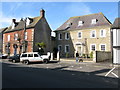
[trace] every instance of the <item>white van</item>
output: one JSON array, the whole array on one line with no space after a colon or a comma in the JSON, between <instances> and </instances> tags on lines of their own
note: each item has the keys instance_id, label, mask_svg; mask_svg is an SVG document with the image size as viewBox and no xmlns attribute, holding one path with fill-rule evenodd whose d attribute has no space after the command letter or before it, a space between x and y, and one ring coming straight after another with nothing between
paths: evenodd
<instances>
[{"instance_id":1,"label":"white van","mask_svg":"<svg viewBox=\"0 0 120 90\"><path fill-rule=\"evenodd\" d=\"M39 55L38 52L30 52L26 53L22 53L20 56L20 62L21 62L25 64L29 64L29 62L43 62L48 63L49 61L49 57L51 56L47 55Z\"/></svg>"}]
</instances>

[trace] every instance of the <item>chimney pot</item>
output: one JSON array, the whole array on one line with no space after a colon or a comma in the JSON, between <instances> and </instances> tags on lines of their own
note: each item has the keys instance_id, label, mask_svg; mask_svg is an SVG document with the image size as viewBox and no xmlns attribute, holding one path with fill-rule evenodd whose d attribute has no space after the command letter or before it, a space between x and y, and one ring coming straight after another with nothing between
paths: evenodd
<instances>
[{"instance_id":1,"label":"chimney pot","mask_svg":"<svg viewBox=\"0 0 120 90\"><path fill-rule=\"evenodd\" d=\"M45 16L45 12L44 9L41 9L40 12L40 16L43 17Z\"/></svg>"}]
</instances>

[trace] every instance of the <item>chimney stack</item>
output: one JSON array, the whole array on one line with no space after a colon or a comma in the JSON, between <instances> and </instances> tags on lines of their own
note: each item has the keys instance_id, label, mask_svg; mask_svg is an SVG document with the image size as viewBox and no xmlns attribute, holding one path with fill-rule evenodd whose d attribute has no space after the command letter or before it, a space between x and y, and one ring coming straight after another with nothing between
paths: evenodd
<instances>
[{"instance_id":1,"label":"chimney stack","mask_svg":"<svg viewBox=\"0 0 120 90\"><path fill-rule=\"evenodd\" d=\"M16 19L12 19L12 22L15 23L16 23Z\"/></svg>"},{"instance_id":2,"label":"chimney stack","mask_svg":"<svg viewBox=\"0 0 120 90\"><path fill-rule=\"evenodd\" d=\"M40 15L41 17L45 17L45 13L44 9L41 9L40 11Z\"/></svg>"}]
</instances>

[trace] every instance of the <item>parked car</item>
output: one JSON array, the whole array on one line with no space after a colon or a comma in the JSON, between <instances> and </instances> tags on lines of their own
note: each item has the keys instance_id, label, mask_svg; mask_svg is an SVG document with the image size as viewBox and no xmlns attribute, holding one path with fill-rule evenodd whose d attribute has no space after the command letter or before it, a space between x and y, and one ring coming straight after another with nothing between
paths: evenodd
<instances>
[{"instance_id":1,"label":"parked car","mask_svg":"<svg viewBox=\"0 0 120 90\"><path fill-rule=\"evenodd\" d=\"M10 62L11 61L15 63L16 62L20 62L20 56L21 55L17 54L13 56L11 56L8 58Z\"/></svg>"},{"instance_id":2,"label":"parked car","mask_svg":"<svg viewBox=\"0 0 120 90\"><path fill-rule=\"evenodd\" d=\"M49 55L41 55L37 52L30 52L26 53L22 53L20 57L20 62L21 62L25 64L29 64L29 62L41 62L48 63L49 61Z\"/></svg>"},{"instance_id":3,"label":"parked car","mask_svg":"<svg viewBox=\"0 0 120 90\"><path fill-rule=\"evenodd\" d=\"M8 55L6 54L2 54L1 53L0 58L5 59L7 59Z\"/></svg>"}]
</instances>

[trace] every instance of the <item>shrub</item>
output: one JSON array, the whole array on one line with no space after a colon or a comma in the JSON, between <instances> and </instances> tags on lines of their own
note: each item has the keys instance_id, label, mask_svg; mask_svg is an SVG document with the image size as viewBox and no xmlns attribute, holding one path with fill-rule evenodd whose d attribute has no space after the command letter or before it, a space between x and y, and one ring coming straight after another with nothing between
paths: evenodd
<instances>
[{"instance_id":1,"label":"shrub","mask_svg":"<svg viewBox=\"0 0 120 90\"><path fill-rule=\"evenodd\" d=\"M90 58L93 58L93 50L90 54Z\"/></svg>"}]
</instances>

